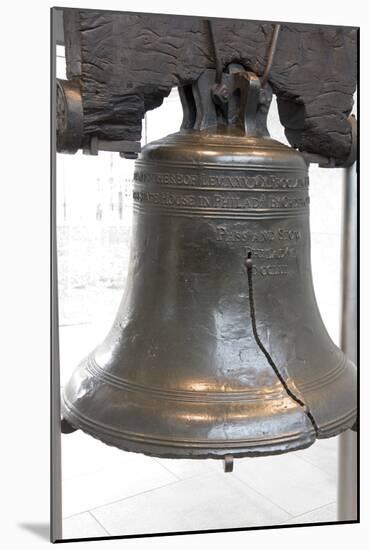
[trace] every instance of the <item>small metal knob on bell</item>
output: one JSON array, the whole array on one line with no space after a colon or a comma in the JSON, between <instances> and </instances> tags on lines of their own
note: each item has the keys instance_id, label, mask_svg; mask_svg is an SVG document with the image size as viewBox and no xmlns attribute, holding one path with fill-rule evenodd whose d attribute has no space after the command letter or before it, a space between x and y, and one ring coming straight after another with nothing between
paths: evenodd
<instances>
[{"instance_id":1,"label":"small metal knob on bell","mask_svg":"<svg viewBox=\"0 0 369 550\"><path fill-rule=\"evenodd\" d=\"M135 164L133 232L128 282L117 316L106 339L79 365L66 386L62 398L63 418L76 428L121 449L164 457L223 458L228 470L236 457L281 453L307 447L318 437L331 437L353 426L356 416L356 368L332 342L322 322L314 295L310 259L308 168L302 154L270 138L266 129L266 104L260 104L260 84L258 78L239 67L230 67L223 80L229 91L226 108L213 101L214 72L206 70L197 83L180 91L185 115L181 131L146 146ZM244 263L251 256L250 266Z\"/></svg>"}]
</instances>

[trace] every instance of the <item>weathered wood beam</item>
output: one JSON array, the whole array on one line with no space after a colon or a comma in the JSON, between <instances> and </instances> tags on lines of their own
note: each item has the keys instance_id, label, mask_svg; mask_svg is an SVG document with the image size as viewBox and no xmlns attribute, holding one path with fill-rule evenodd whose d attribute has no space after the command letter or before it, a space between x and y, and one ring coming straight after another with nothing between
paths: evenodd
<instances>
[{"instance_id":1,"label":"weathered wood beam","mask_svg":"<svg viewBox=\"0 0 369 550\"><path fill-rule=\"evenodd\" d=\"M215 67L206 19L197 17L64 9L64 29L66 40L67 76L80 79L82 91L85 136L97 135L100 139L117 140L139 140L141 136L141 122L146 111L158 107L173 87L194 82L205 68ZM308 152L334 158L339 165L349 156L351 145L351 128L348 118L352 108L356 82L357 28L284 23L281 28L269 81L277 98L280 117L291 145ZM223 65L236 61L261 76L266 66L269 46L273 31L273 23L222 19L213 19L213 26L218 49Z\"/></svg>"}]
</instances>

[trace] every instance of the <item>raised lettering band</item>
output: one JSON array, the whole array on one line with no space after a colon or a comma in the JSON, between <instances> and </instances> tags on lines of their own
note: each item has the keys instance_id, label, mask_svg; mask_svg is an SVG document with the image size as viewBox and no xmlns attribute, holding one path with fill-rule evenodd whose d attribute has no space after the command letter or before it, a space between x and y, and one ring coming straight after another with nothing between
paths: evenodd
<instances>
[{"instance_id":1,"label":"raised lettering band","mask_svg":"<svg viewBox=\"0 0 369 550\"><path fill-rule=\"evenodd\" d=\"M232 173L216 173L214 169L201 171L197 170L188 171L188 166L184 172L158 172L150 170L146 171L138 170L134 173L134 183L153 184L183 188L200 188L227 189L231 190L236 189L252 189L257 190L272 189L276 190L305 189L309 188L309 177L305 174L289 174L286 169L283 173L255 174L252 172L245 174L245 170L232 170Z\"/></svg>"}]
</instances>

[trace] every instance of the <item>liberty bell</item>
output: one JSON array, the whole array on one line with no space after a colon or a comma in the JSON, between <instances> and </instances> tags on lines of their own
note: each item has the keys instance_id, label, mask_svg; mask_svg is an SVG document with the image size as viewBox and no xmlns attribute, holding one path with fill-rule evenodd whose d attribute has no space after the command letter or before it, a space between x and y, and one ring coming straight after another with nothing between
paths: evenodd
<instances>
[{"instance_id":1,"label":"liberty bell","mask_svg":"<svg viewBox=\"0 0 369 550\"><path fill-rule=\"evenodd\" d=\"M80 429L106 443L128 451L173 458L231 458L277 454L308 447L318 438L332 437L353 426L356 418L356 368L331 340L323 324L314 294L310 258L309 197L308 165L300 152L269 138L266 121L272 94L269 85L261 86L258 76L233 63L223 73L221 82L217 82L215 71L206 69L196 83L179 89L184 115L181 131L146 145L135 164L133 229L128 281L117 316L106 339L77 366L62 395L63 430Z\"/></svg>"}]
</instances>

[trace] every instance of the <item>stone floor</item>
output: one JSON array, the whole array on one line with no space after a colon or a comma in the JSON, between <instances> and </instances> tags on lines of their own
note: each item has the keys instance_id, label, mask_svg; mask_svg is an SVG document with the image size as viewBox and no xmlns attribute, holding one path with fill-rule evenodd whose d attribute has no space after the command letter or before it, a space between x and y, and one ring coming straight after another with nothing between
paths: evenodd
<instances>
[{"instance_id":1,"label":"stone floor","mask_svg":"<svg viewBox=\"0 0 369 550\"><path fill-rule=\"evenodd\" d=\"M105 445L79 431L62 437L63 479L63 538L72 538L194 530L199 530L284 524L316 523L336 520L337 454L337 438L318 441L308 449L279 456L236 460L233 473L224 474L222 462L211 460L179 460L151 458L140 454L124 452Z\"/></svg>"}]
</instances>

